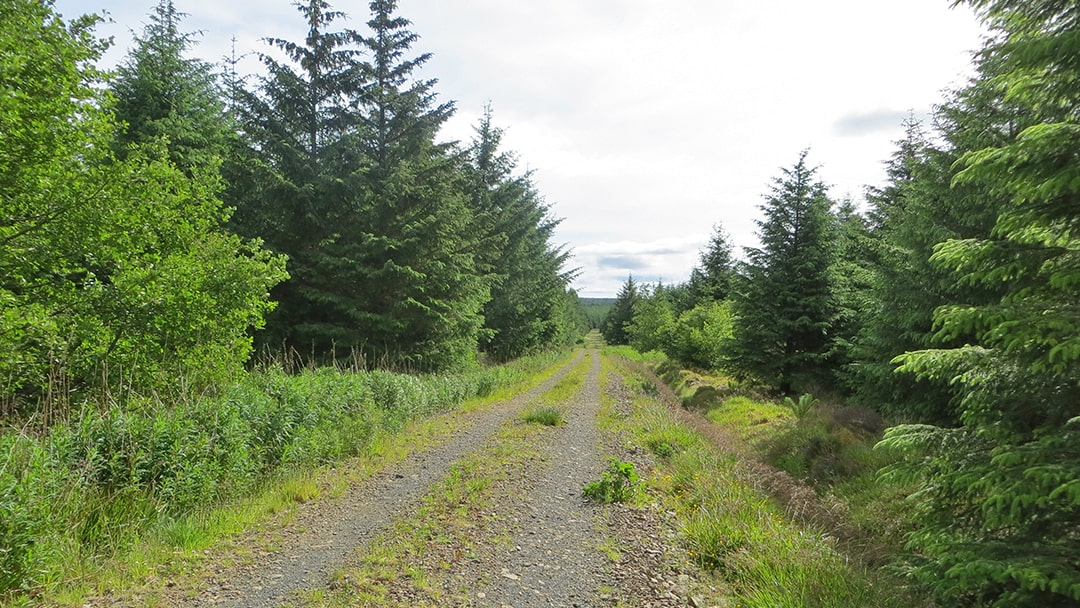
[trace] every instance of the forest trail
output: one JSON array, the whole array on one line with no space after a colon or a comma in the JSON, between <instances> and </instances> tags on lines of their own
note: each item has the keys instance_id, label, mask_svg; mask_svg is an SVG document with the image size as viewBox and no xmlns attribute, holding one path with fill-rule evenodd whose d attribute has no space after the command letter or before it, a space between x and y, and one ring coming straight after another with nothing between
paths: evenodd
<instances>
[{"instance_id":1,"label":"forest trail","mask_svg":"<svg viewBox=\"0 0 1080 608\"><path fill-rule=\"evenodd\" d=\"M211 552L197 569L169 583L157 598L162 606L251 608L269 606L484 606L521 608L545 606L686 606L690 598L683 592L689 577L671 566L679 554L670 521L658 509L590 503L581 492L586 483L600 478L610 456L649 458L645 453L619 454L623 441L601 430L598 418L602 401L620 402L622 381L616 371L602 383L600 350L587 347L543 383L508 400L475 411L449 412L435 420L449 430L438 445L414 451L402 461L345 489L340 495L309 502L280 524L256 531L216 556ZM564 423L554 427L525 423L521 413L540 407L557 407Z\"/></svg>"}]
</instances>

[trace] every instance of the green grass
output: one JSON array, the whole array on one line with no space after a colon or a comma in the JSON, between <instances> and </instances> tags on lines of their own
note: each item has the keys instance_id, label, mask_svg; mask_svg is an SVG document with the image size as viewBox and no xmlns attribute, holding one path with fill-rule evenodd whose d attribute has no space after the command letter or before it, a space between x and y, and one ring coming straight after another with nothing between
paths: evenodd
<instances>
[{"instance_id":1,"label":"green grass","mask_svg":"<svg viewBox=\"0 0 1080 608\"><path fill-rule=\"evenodd\" d=\"M559 408L552 406L543 406L541 407L531 407L522 412L521 419L525 422L532 424L538 424L548 426L558 426L564 423L563 414Z\"/></svg>"},{"instance_id":2,"label":"green grass","mask_svg":"<svg viewBox=\"0 0 1080 608\"><path fill-rule=\"evenodd\" d=\"M790 409L782 405L767 401L753 399L743 396L734 396L710 405L704 415L713 422L734 431L739 437L753 444L776 433L777 429L795 419Z\"/></svg>"},{"instance_id":3,"label":"green grass","mask_svg":"<svg viewBox=\"0 0 1080 608\"><path fill-rule=\"evenodd\" d=\"M507 517L507 511L495 506L525 499L530 488L515 486L516 471L533 464L539 456L537 437L546 430L542 425L505 424L487 445L453 464L447 478L429 490L417 511L394 522L393 527L373 542L356 559L357 564L343 569L334 575L332 590L306 596L301 605L323 607L445 605L465 605L471 592L481 581L451 579L454 562L504 550L510 541L513 523ZM436 566L422 571L416 565L422 563Z\"/></svg>"},{"instance_id":4,"label":"green grass","mask_svg":"<svg viewBox=\"0 0 1080 608\"><path fill-rule=\"evenodd\" d=\"M677 416L640 388L640 381L628 380L626 384L636 388L630 416L614 416L609 407L607 425L611 432L634 437L633 443L660 455L656 470L645 476L645 483L664 509L675 514L681 537L689 557L714 577L716 589L726 589L723 600L732 605L756 607L809 607L852 608L870 606L889 608L920 604L907 595L898 581L864 567L844 554L826 532L787 519L768 497L755 489L756 483L745 468L737 466L733 456L718 451L696 433L679 422ZM794 417L788 408L744 398L728 398L711 415L753 436L758 427L770 428L757 420L773 416L789 424ZM628 367L620 373L631 374Z\"/></svg>"}]
</instances>

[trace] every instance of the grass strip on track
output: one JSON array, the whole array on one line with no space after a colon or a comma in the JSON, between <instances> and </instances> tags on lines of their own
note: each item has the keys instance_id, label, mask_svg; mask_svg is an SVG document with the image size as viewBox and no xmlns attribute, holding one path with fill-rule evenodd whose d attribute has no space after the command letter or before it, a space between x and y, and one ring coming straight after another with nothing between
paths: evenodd
<instances>
[{"instance_id":1,"label":"grass strip on track","mask_svg":"<svg viewBox=\"0 0 1080 608\"><path fill-rule=\"evenodd\" d=\"M514 509L506 506L523 504L531 487L529 479L547 464L542 448L542 437L554 431L550 426L531 424L519 415L507 421L483 447L454 463L447 477L428 492L415 512L397 520L392 527L359 553L355 564L340 569L327 589L313 589L302 594L298 604L305 607L336 608L348 606L437 606L456 605L482 598L470 597L476 587L485 586L495 574L488 570L470 570L470 565L490 561L497 551L506 549L512 541L512 530L522 522L514 520ZM588 359L584 358L551 388L536 398L534 404L556 404L571 397L581 390L588 372Z\"/></svg>"}]
</instances>

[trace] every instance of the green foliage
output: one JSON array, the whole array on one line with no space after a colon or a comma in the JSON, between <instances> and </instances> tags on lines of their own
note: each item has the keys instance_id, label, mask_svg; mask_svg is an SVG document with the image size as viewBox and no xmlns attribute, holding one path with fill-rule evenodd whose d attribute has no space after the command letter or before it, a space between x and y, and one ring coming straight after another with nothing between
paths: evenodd
<instances>
[{"instance_id":1,"label":"green foliage","mask_svg":"<svg viewBox=\"0 0 1080 608\"><path fill-rule=\"evenodd\" d=\"M451 147L434 141L440 127L453 113L452 103L437 103L432 80L417 80L415 74L431 56L408 57L417 36L407 29L408 21L395 15L396 2L371 2L370 37L353 30L331 31L332 23L345 16L320 0L297 4L310 30L303 43L272 39L268 42L288 56L290 63L264 58L269 73L257 94L240 94L248 150L227 173L235 178L230 190L238 205L237 227L289 256L293 280L277 291L282 305L269 322L268 345L283 344L327 357L360 349L370 364L431 371L472 366L482 323L481 308L489 296L490 282L476 265L479 241L465 195L459 163Z\"/></svg>"},{"instance_id":2,"label":"green foliage","mask_svg":"<svg viewBox=\"0 0 1080 608\"><path fill-rule=\"evenodd\" d=\"M640 352L659 351L665 352L669 350L676 319L674 308L663 286L658 286L649 293L646 286L634 306L631 320L625 327L628 343Z\"/></svg>"},{"instance_id":3,"label":"green foliage","mask_svg":"<svg viewBox=\"0 0 1080 608\"><path fill-rule=\"evenodd\" d=\"M793 400L790 396L784 397L784 403L792 412L798 418L802 418L820 401L809 393L804 393L799 396L798 401Z\"/></svg>"},{"instance_id":4,"label":"green foliage","mask_svg":"<svg viewBox=\"0 0 1080 608\"><path fill-rule=\"evenodd\" d=\"M992 606L1035 606L1075 604L1080 598L1080 514L1078 428L1080 395L1079 352L1073 345L1080 330L1075 303L1080 297L1075 230L1080 187L1075 159L1080 147L1080 129L1076 126L1077 68L1074 58L1078 23L1075 8L1058 2L973 1L996 31L982 57L994 77L987 86L1002 104L1020 104L1029 119L1018 133L1011 124L1009 137L964 148L955 182L958 187L979 188L1005 201L992 231L939 244L930 260L970 289L991 289L999 296L973 303L961 298L937 309L933 320L939 347L906 353L895 359L902 370L921 378L957 387L960 428L909 425L892 429L881 444L906 452L911 458L889 470L892 475L916 481L920 487L911 500L923 525L910 534L910 546L920 557L912 563L913 576L948 602Z\"/></svg>"},{"instance_id":5,"label":"green foliage","mask_svg":"<svg viewBox=\"0 0 1080 608\"><path fill-rule=\"evenodd\" d=\"M483 307L484 329L480 347L498 361L510 360L542 349L569 343L587 332L587 322L578 316L579 310L575 295L567 286L577 272L562 269L570 256L565 249L551 245L551 239L559 221L551 217L549 207L542 202L529 173L514 175L517 163L514 155L498 151L503 131L493 125L490 106L476 129L476 136L467 152L466 179L473 219L481 244L477 252L477 266L492 279L490 298Z\"/></svg>"},{"instance_id":6,"label":"green foliage","mask_svg":"<svg viewBox=\"0 0 1080 608\"><path fill-rule=\"evenodd\" d=\"M735 320L732 303L728 301L703 301L680 315L671 332L669 345L665 352L674 359L690 367L705 370L713 370L725 368L733 344Z\"/></svg>"},{"instance_id":7,"label":"green foliage","mask_svg":"<svg viewBox=\"0 0 1080 608\"><path fill-rule=\"evenodd\" d=\"M583 495L592 500L602 503L627 502L633 501L641 492L641 485L633 463L620 461L616 458L612 458L609 463L609 467L602 475L600 480L589 482L583 489Z\"/></svg>"},{"instance_id":8,"label":"green foliage","mask_svg":"<svg viewBox=\"0 0 1080 608\"><path fill-rule=\"evenodd\" d=\"M971 87L956 93L940 109L941 136L947 145L932 146L918 123L908 120L907 133L887 167L889 185L870 191L874 265L865 313L853 345L849 381L859 402L897 419L942 424L957 424L957 390L946 383L895 372L893 358L905 352L924 349L934 345L932 314L940 306L956 302L971 304L991 301L1000 290L994 285L975 286L955 281L955 275L930 261L936 245L951 238L968 238L988 234L1003 203L1001 196L977 185L952 184L958 156L970 146L980 147L1001 141L1014 126L1030 120L1026 112L997 100L990 66L979 67L985 76ZM952 345L959 346L970 340L971 335L957 336Z\"/></svg>"},{"instance_id":9,"label":"green foliage","mask_svg":"<svg viewBox=\"0 0 1080 608\"><path fill-rule=\"evenodd\" d=\"M187 176L168 160L168 153L160 140L128 148L124 159L113 158L114 124L100 87L101 75L87 65L97 58L101 46L91 38L92 19L81 20L68 29L45 4L13 0L7 4L0 30L0 53L9 58L0 65L0 88L21 92L0 99L0 261L0 341L3 414L15 409L31 414L40 403L45 420L63 414L73 396L124 390L180 394L206 389L239 373L250 352L249 330L261 326L263 314L272 308L267 291L285 277L282 260L219 229L228 213L216 196L218 184L212 172Z\"/></svg>"},{"instance_id":10,"label":"green foliage","mask_svg":"<svg viewBox=\"0 0 1080 608\"><path fill-rule=\"evenodd\" d=\"M194 44L192 35L180 32L179 27L183 14L176 11L173 0L159 0L142 35L135 37L134 44L109 87L113 94L115 115L122 124L116 135L117 154L123 158L131 145L163 140L168 149L169 160L189 176L197 172L215 173L225 153L230 126L211 66L200 61L184 57L184 52Z\"/></svg>"},{"instance_id":11,"label":"green foliage","mask_svg":"<svg viewBox=\"0 0 1080 608\"><path fill-rule=\"evenodd\" d=\"M690 293L699 301L716 301L728 299L731 295L735 276L735 266L730 237L720 224L715 224L709 241L701 252L699 264L692 269L688 285Z\"/></svg>"},{"instance_id":12,"label":"green foliage","mask_svg":"<svg viewBox=\"0 0 1080 608\"><path fill-rule=\"evenodd\" d=\"M732 344L734 319L730 302L704 299L680 313L669 288L657 286L651 291L643 288L634 307L632 319L625 327L629 342L635 348L642 352L655 350L664 352L667 356L687 366L708 370L722 368Z\"/></svg>"},{"instance_id":13,"label":"green foliage","mask_svg":"<svg viewBox=\"0 0 1080 608\"><path fill-rule=\"evenodd\" d=\"M758 222L762 248L748 248L745 273L735 299L735 347L732 358L735 372L778 385L783 393L823 380L824 364L831 346L829 333L835 317L830 271L834 259L832 202L828 198L824 184L816 179L816 169L807 165L805 150L794 167L783 170L783 177L776 179L772 191L761 208L766 217Z\"/></svg>"},{"instance_id":14,"label":"green foliage","mask_svg":"<svg viewBox=\"0 0 1080 608\"><path fill-rule=\"evenodd\" d=\"M520 364L455 375L411 376L383 372L345 373L326 368L290 375L275 369L254 372L219 395L170 406L146 398L83 410L70 425L56 425L47 436L33 437L10 431L0 434L0 581L0 595L52 581L73 551L84 559L98 559L124 550L139 536L154 528L184 543L190 536L182 524L185 518L212 504L249 493L269 477L361 454L377 434L398 430L410 419L444 410L523 378L529 361Z\"/></svg>"},{"instance_id":15,"label":"green foliage","mask_svg":"<svg viewBox=\"0 0 1080 608\"><path fill-rule=\"evenodd\" d=\"M581 298L581 304L587 319L589 330L601 330L604 320L612 308L614 303L614 299L602 298Z\"/></svg>"},{"instance_id":16,"label":"green foliage","mask_svg":"<svg viewBox=\"0 0 1080 608\"><path fill-rule=\"evenodd\" d=\"M819 407L810 410L762 441L760 446L771 464L796 476L812 482L819 487L829 487L877 470L892 461L892 454L886 451L875 451L874 446L881 437L884 425L879 415L872 410L858 407Z\"/></svg>"},{"instance_id":17,"label":"green foliage","mask_svg":"<svg viewBox=\"0 0 1080 608\"><path fill-rule=\"evenodd\" d=\"M627 332L627 326L632 322L635 308L641 297L638 284L634 282L631 274L621 288L611 309L605 318L601 328L601 332L606 343L613 346L629 344L629 336Z\"/></svg>"}]
</instances>

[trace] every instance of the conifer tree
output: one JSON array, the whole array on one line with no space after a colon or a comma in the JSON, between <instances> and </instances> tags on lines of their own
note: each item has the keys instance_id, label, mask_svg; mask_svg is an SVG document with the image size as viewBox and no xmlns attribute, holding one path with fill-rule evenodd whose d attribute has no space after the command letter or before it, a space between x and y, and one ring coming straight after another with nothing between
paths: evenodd
<instances>
[{"instance_id":1,"label":"conifer tree","mask_svg":"<svg viewBox=\"0 0 1080 608\"><path fill-rule=\"evenodd\" d=\"M601 332L606 342L611 345L621 345L629 343L628 325L633 321L634 311L641 299L640 288L630 274L617 295L615 303L603 321Z\"/></svg>"},{"instance_id":2,"label":"conifer tree","mask_svg":"<svg viewBox=\"0 0 1080 608\"><path fill-rule=\"evenodd\" d=\"M693 268L689 281L690 289L698 299L722 300L727 299L731 292L731 285L734 275L734 263L730 238L721 225L717 224L713 228L709 241L701 253L699 265Z\"/></svg>"},{"instance_id":3,"label":"conifer tree","mask_svg":"<svg viewBox=\"0 0 1080 608\"><path fill-rule=\"evenodd\" d=\"M532 183L530 174L515 175L517 160L514 155L499 151L503 131L493 125L491 111L489 106L476 130L476 136L467 153L467 185L478 240L477 261L491 279L491 298L483 308L485 335L481 341L481 348L500 361L512 359L577 337L576 323L563 312L567 305L567 286L575 273L564 269L569 253L551 244L552 233L560 221L551 217L548 206L543 203Z\"/></svg>"},{"instance_id":4,"label":"conifer tree","mask_svg":"<svg viewBox=\"0 0 1080 608\"><path fill-rule=\"evenodd\" d=\"M908 121L905 136L887 165L888 183L884 188L869 190L871 233L875 240L873 278L860 332L853 345L849 379L857 400L901 421L954 425L959 422L957 385L895 372L894 358L906 352L935 346L962 345L973 339L973 335L958 335L948 345L935 339L932 316L937 307L959 301L975 304L991 301L1000 291L999 286L957 282L953 273L930 261L936 245L949 239L983 237L990 231L1004 202L1002 196L981 185L954 183L957 161L965 151L1009 141L1030 118L1027 110L1001 97L998 83L999 63L985 60L978 63L979 76L969 86L952 94L938 109L939 143L931 145L917 123Z\"/></svg>"},{"instance_id":5,"label":"conifer tree","mask_svg":"<svg viewBox=\"0 0 1080 608\"><path fill-rule=\"evenodd\" d=\"M469 364L473 360L482 321L480 309L489 296L489 286L478 270L474 250L477 245L458 167L449 145L435 142L438 130L453 112L453 103L439 103L434 90L435 80L418 80L415 73L430 57L429 53L410 58L411 46L419 37L407 29L410 21L394 14L396 1L371 1L370 34L359 41L369 58L359 65L357 103L362 128L356 141L361 167L344 179L345 188L356 196L343 223L350 230L334 236L319 252L320 265L331 271L323 298L335 299L340 288L349 289L348 323L360 339L351 343L362 346L370 357L425 370L442 369Z\"/></svg>"},{"instance_id":6,"label":"conifer tree","mask_svg":"<svg viewBox=\"0 0 1080 608\"><path fill-rule=\"evenodd\" d=\"M809 383L824 381L824 363L830 348L829 330L835 317L830 280L830 267L834 259L832 203L827 196L825 185L816 178L816 169L808 165L805 150L791 169L783 169L783 176L775 179L771 192L760 207L765 217L757 222L762 248L746 248L747 261L741 288L736 297L736 346L732 361L737 371L776 385L785 393Z\"/></svg>"},{"instance_id":7,"label":"conifer tree","mask_svg":"<svg viewBox=\"0 0 1080 608\"><path fill-rule=\"evenodd\" d=\"M133 47L117 71L117 77L111 86L115 101L116 117L125 124L117 133L117 153L123 157L131 144L148 142L160 139L166 142L170 160L179 168L190 175L195 171L208 171L215 176L225 151L230 127L224 111L224 105L211 66L199 60L185 57L185 52L194 44L192 35L180 32L180 23L184 15L176 10L172 0L159 0L141 36L135 36Z\"/></svg>"},{"instance_id":8,"label":"conifer tree","mask_svg":"<svg viewBox=\"0 0 1080 608\"><path fill-rule=\"evenodd\" d=\"M360 304L355 293L358 287L337 270L350 270L351 261L323 254L342 234L354 230L358 194L345 186L345 178L361 169L357 140L362 125L354 107L360 81L360 35L351 29L332 31L333 24L346 16L332 9L326 0L311 0L295 5L309 28L303 43L270 37L266 42L286 56L285 62L268 54L260 55L267 70L255 93L232 88L246 146L236 148L224 170L230 182L226 198L237 207L232 226L243 235L263 238L271 249L288 255L291 279L273 292L280 304L269 320L265 342L276 348L284 343L306 353L328 354L336 343L346 349L364 339L351 319Z\"/></svg>"},{"instance_id":9,"label":"conifer tree","mask_svg":"<svg viewBox=\"0 0 1080 608\"><path fill-rule=\"evenodd\" d=\"M982 57L997 67L994 83L1000 105L1021 104L1035 120L1012 137L971 149L961 157L956 184L1007 197L993 228L987 235L949 239L937 247L931 260L953 274L958 283L999 293L993 300L971 302L959 298L937 310L933 319L942 347L912 352L901 357L903 371L958 386L960 428L907 425L890 430L884 443L912 452L912 460L894 470L922 481L914 502L922 526L911 534L910 544L919 554L911 573L943 598L956 604L1004 607L1066 606L1080 603L1080 447L1080 314L1075 303L1080 301L1080 241L1075 230L1080 223L1080 124L1080 66L1077 62L1080 16L1073 4L1048 1L972 0L996 33Z\"/></svg>"}]
</instances>

